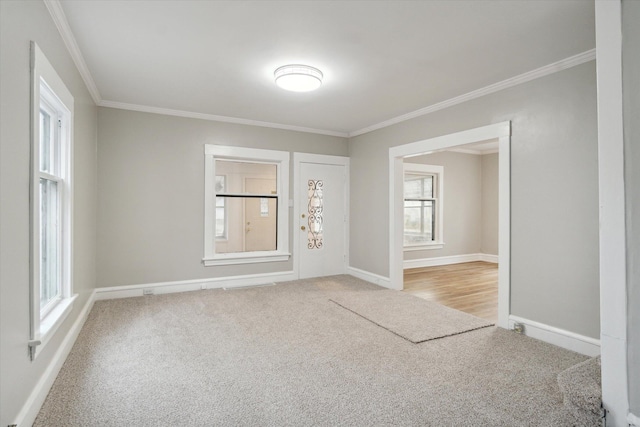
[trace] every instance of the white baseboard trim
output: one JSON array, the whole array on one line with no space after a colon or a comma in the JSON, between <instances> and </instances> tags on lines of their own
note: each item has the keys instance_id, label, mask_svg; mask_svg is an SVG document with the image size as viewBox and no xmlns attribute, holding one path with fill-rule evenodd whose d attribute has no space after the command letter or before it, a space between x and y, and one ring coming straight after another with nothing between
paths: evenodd
<instances>
[{"instance_id":1,"label":"white baseboard trim","mask_svg":"<svg viewBox=\"0 0 640 427\"><path fill-rule=\"evenodd\" d=\"M477 254L468 254L449 256L426 258L410 260L403 260L403 269L430 267L470 262L483 261L495 263L498 263L498 255L475 253Z\"/></svg>"},{"instance_id":2,"label":"white baseboard trim","mask_svg":"<svg viewBox=\"0 0 640 427\"><path fill-rule=\"evenodd\" d=\"M640 427L640 417L637 416L630 412L629 411L627 418L627 420L630 426L639 427Z\"/></svg>"},{"instance_id":3,"label":"white baseboard trim","mask_svg":"<svg viewBox=\"0 0 640 427\"><path fill-rule=\"evenodd\" d=\"M498 255L488 254L481 253L480 255L479 253L480 258L479 261L481 261L493 263L499 263L499 257Z\"/></svg>"},{"instance_id":4,"label":"white baseboard trim","mask_svg":"<svg viewBox=\"0 0 640 427\"><path fill-rule=\"evenodd\" d=\"M366 271L353 267L349 266L347 269L347 274L380 286L391 289L396 289L391 286L391 282L389 278Z\"/></svg>"},{"instance_id":5,"label":"white baseboard trim","mask_svg":"<svg viewBox=\"0 0 640 427\"><path fill-rule=\"evenodd\" d=\"M283 282L297 279L293 271L281 272L235 276L215 278L152 283L120 286L101 288L96 288L96 300L114 299L143 296L145 290L150 290L152 294L164 294L209 289L230 288L263 285L274 282Z\"/></svg>"},{"instance_id":6,"label":"white baseboard trim","mask_svg":"<svg viewBox=\"0 0 640 427\"><path fill-rule=\"evenodd\" d=\"M73 346L92 308L95 301L95 291L93 291L60 345L55 354L26 401L16 418L13 424L20 426L29 426L33 424L58 374Z\"/></svg>"},{"instance_id":7,"label":"white baseboard trim","mask_svg":"<svg viewBox=\"0 0 640 427\"><path fill-rule=\"evenodd\" d=\"M572 351L592 357L600 355L600 340L596 339L558 328L516 316L510 314L509 319L509 329L513 329L514 323L520 323L524 325L524 334L528 336Z\"/></svg>"}]
</instances>

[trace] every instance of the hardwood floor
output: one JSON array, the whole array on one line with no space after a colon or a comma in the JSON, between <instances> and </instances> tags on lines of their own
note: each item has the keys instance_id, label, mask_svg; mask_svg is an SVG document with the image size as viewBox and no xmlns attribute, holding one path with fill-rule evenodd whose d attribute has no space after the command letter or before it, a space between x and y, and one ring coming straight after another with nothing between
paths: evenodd
<instances>
[{"instance_id":1,"label":"hardwood floor","mask_svg":"<svg viewBox=\"0 0 640 427\"><path fill-rule=\"evenodd\" d=\"M498 263L474 262L432 267L410 269L404 270L404 291L413 295L495 322L497 321L498 281Z\"/></svg>"}]
</instances>

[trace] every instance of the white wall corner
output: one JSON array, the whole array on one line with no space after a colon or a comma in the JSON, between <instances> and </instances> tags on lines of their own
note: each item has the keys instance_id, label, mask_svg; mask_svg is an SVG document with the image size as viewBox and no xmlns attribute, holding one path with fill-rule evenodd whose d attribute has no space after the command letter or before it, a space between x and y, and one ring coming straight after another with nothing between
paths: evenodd
<instances>
[{"instance_id":1,"label":"white wall corner","mask_svg":"<svg viewBox=\"0 0 640 427\"><path fill-rule=\"evenodd\" d=\"M42 375L15 419L14 424L20 426L25 426L33 424L59 372L67 358L94 304L96 294L94 289L90 295L75 321L67 333L58 349Z\"/></svg>"},{"instance_id":2,"label":"white wall corner","mask_svg":"<svg viewBox=\"0 0 640 427\"><path fill-rule=\"evenodd\" d=\"M559 347L592 357L600 355L601 351L600 340L582 335L538 322L512 315L510 315L509 320L508 329L514 329L514 324L517 323L524 325L524 335L555 345Z\"/></svg>"},{"instance_id":3,"label":"white wall corner","mask_svg":"<svg viewBox=\"0 0 640 427\"><path fill-rule=\"evenodd\" d=\"M347 269L347 274L366 281L386 288L393 289L403 289L401 288L396 288L392 287L391 282L389 278L366 271L353 267L349 266Z\"/></svg>"}]
</instances>

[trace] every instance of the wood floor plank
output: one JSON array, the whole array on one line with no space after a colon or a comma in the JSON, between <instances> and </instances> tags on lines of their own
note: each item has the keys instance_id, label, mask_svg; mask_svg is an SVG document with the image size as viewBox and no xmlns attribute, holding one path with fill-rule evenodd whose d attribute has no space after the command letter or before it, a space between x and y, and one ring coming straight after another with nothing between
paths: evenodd
<instances>
[{"instance_id":1,"label":"wood floor plank","mask_svg":"<svg viewBox=\"0 0 640 427\"><path fill-rule=\"evenodd\" d=\"M432 267L417 268L404 270L404 291L415 296L466 312L479 317L496 322L497 318L498 284L498 264L478 261L466 263Z\"/></svg>"}]
</instances>

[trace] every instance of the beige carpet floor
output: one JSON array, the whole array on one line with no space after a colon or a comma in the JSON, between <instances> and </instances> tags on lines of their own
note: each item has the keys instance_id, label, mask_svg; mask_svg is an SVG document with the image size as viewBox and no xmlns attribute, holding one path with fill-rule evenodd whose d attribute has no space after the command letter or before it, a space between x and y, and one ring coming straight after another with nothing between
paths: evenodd
<instances>
[{"instance_id":1,"label":"beige carpet floor","mask_svg":"<svg viewBox=\"0 0 640 427\"><path fill-rule=\"evenodd\" d=\"M432 302L401 292L390 290L381 290L374 292L345 292L330 300L346 309L414 343L419 343L430 340L458 334L493 325L490 321Z\"/></svg>"},{"instance_id":2,"label":"beige carpet floor","mask_svg":"<svg viewBox=\"0 0 640 427\"><path fill-rule=\"evenodd\" d=\"M416 345L329 301L344 292L380 292L380 288L345 275L240 290L211 290L96 302L34 425L39 426L376 426L569 426L557 382L557 373L587 358L506 330L488 327Z\"/></svg>"}]
</instances>

